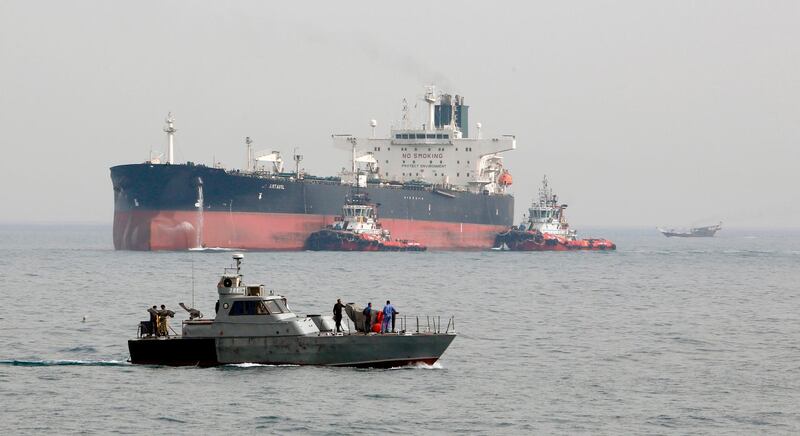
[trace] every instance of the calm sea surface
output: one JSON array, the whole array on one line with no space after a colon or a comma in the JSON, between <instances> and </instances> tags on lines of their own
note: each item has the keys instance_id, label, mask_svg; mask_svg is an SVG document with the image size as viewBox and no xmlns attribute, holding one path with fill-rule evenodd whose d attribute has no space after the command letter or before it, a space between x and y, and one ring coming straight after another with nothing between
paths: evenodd
<instances>
[{"instance_id":1,"label":"calm sea surface","mask_svg":"<svg viewBox=\"0 0 800 436\"><path fill-rule=\"evenodd\" d=\"M454 315L459 335L436 366L384 370L244 365L206 369L133 366L127 363L127 339L135 335L138 321L147 319L146 307L162 303L178 311L173 326L186 317L176 303L191 303L193 280L195 306L210 315L217 295L214 286L222 267L230 265L230 253L114 252L110 226L0 227L0 430L3 434L124 433L138 434L309 433L320 434L439 433L520 434L796 434L800 432L800 233L723 231L714 239L666 239L653 230L594 230L581 235L611 237L620 247L615 253L520 253L498 252L440 253L246 253L244 266L245 280L263 283L287 297L294 310L303 313L329 313L335 301L380 303L390 298L403 315Z\"/></svg>"}]
</instances>

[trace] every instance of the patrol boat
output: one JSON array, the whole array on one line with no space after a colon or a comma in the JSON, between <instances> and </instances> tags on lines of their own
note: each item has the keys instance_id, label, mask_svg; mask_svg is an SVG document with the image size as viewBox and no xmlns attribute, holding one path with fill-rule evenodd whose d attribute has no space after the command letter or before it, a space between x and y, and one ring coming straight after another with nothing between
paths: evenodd
<instances>
[{"instance_id":1,"label":"patrol boat","mask_svg":"<svg viewBox=\"0 0 800 436\"><path fill-rule=\"evenodd\" d=\"M346 198L341 217L336 217L334 223L321 230L311 234L307 242L307 248L316 251L324 250L337 251L425 251L426 247L418 242L398 239L392 240L390 230L383 227L377 218L377 207L370 202L366 193L355 190Z\"/></svg>"},{"instance_id":2,"label":"patrol boat","mask_svg":"<svg viewBox=\"0 0 800 436\"><path fill-rule=\"evenodd\" d=\"M546 176L544 176L539 193L539 200L533 202L528 212L528 222L519 225L497 235L495 242L495 249L518 251L558 251L581 250L615 250L616 246L611 240L596 238L578 239L576 230L570 228L565 215L566 204L558 204L558 198L550 187Z\"/></svg>"},{"instance_id":3,"label":"patrol boat","mask_svg":"<svg viewBox=\"0 0 800 436\"><path fill-rule=\"evenodd\" d=\"M456 336L452 317L444 333L435 329L405 331L402 321L399 333L366 334L353 331L349 333L333 333L331 318L315 315L301 317L290 309L285 297L265 292L264 285L245 285L241 271L242 254L234 254L235 267L226 268L217 285L219 299L215 319L191 319L182 322L182 335L170 336L146 336L140 331L136 338L128 341L131 363L178 366L210 366L246 363L370 367L395 367L418 363L433 364L438 360Z\"/></svg>"}]
</instances>

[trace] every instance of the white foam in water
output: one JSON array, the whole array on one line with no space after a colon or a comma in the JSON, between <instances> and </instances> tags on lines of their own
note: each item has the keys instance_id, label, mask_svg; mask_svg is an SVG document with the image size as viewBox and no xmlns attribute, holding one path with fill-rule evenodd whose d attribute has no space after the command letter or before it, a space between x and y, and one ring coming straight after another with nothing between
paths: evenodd
<instances>
[{"instance_id":1,"label":"white foam in water","mask_svg":"<svg viewBox=\"0 0 800 436\"><path fill-rule=\"evenodd\" d=\"M389 368L392 369L416 369L435 370L444 369L444 368L439 361L438 361L431 365L422 362L414 363L415 364Z\"/></svg>"},{"instance_id":2,"label":"white foam in water","mask_svg":"<svg viewBox=\"0 0 800 436\"><path fill-rule=\"evenodd\" d=\"M130 363L126 361L112 360L81 360L71 359L49 360L27 360L5 359L0 361L0 365L25 366L77 366L81 365L88 366L101 366L106 365L110 366L121 365L129 365Z\"/></svg>"},{"instance_id":3,"label":"white foam in water","mask_svg":"<svg viewBox=\"0 0 800 436\"><path fill-rule=\"evenodd\" d=\"M239 364L235 364L225 365L228 366L237 367L241 368L262 367L268 366L272 366L273 365L268 365L253 363L243 363Z\"/></svg>"},{"instance_id":4,"label":"white foam in water","mask_svg":"<svg viewBox=\"0 0 800 436\"><path fill-rule=\"evenodd\" d=\"M252 363L244 362L246 363L233 364L229 364L223 365L229 367L245 368L258 367L291 367L298 366L300 365L286 364L274 365L268 364L264 364Z\"/></svg>"}]
</instances>

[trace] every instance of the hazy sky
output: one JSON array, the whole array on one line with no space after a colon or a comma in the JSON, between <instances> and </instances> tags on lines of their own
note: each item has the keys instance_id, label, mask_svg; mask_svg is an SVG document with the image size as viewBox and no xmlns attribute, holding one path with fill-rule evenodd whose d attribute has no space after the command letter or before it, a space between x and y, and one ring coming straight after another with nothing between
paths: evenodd
<instances>
[{"instance_id":1,"label":"hazy sky","mask_svg":"<svg viewBox=\"0 0 800 436\"><path fill-rule=\"evenodd\" d=\"M244 166L244 136L254 137L256 148L281 150L287 157L297 145L305 156L304 167L313 174L332 175L348 163L348 153L332 148L331 133L370 134L369 119L377 118L382 134L400 117L401 99L417 100L431 81L445 90L466 96L471 123L482 122L484 137L515 133L519 149L504 155L513 176L517 218L525 211L544 173L569 209L572 226L689 224L722 220L729 226L798 226L800 219L800 1L377 2L61 1L1 1L0 11L0 222L111 222L114 208L109 166L145 161L151 149L164 150L163 120L168 110L176 114L176 160L211 163L213 157L230 167Z\"/></svg>"}]
</instances>

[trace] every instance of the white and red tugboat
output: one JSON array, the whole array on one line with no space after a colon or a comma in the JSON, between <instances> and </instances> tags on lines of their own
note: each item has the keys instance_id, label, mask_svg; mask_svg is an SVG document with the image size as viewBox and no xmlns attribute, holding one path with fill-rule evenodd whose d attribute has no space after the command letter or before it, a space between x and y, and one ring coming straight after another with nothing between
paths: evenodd
<instances>
[{"instance_id":1,"label":"white and red tugboat","mask_svg":"<svg viewBox=\"0 0 800 436\"><path fill-rule=\"evenodd\" d=\"M528 212L528 222L519 225L497 235L494 248L515 251L560 251L583 250L615 250L616 246L612 241L605 239L577 239L577 232L569 227L565 215L566 204L558 204L557 196L551 192L546 175L540 188L538 202L534 201Z\"/></svg>"},{"instance_id":2,"label":"white and red tugboat","mask_svg":"<svg viewBox=\"0 0 800 436\"><path fill-rule=\"evenodd\" d=\"M342 209L342 215L335 220L333 224L310 235L306 245L308 249L316 251L425 251L426 247L418 242L407 240L392 240L390 230L382 228L377 217L377 206L369 202L367 195L356 190L348 196Z\"/></svg>"}]
</instances>

